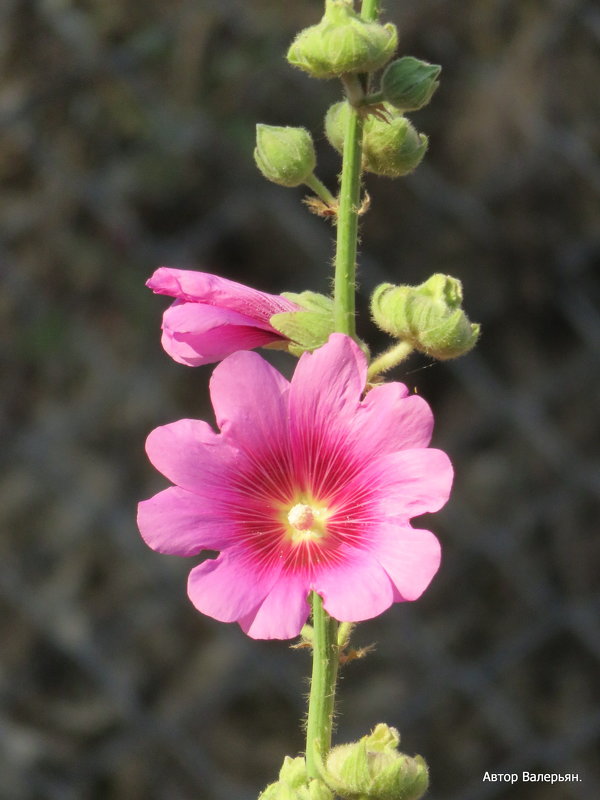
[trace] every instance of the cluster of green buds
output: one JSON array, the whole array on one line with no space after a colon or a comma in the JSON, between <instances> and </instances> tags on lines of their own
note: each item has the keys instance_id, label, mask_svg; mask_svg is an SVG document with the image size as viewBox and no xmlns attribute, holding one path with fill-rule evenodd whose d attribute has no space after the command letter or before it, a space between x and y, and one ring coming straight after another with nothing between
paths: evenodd
<instances>
[{"instance_id":1,"label":"cluster of green buds","mask_svg":"<svg viewBox=\"0 0 600 800\"><path fill-rule=\"evenodd\" d=\"M277 781L269 785L260 795L258 800L333 800L333 793L321 779L310 779L307 775L305 759L301 757L293 758L286 756Z\"/></svg>"},{"instance_id":2,"label":"cluster of green buds","mask_svg":"<svg viewBox=\"0 0 600 800\"><path fill-rule=\"evenodd\" d=\"M439 84L440 67L406 55L390 63L397 45L398 37L395 25L365 20L355 11L353 0L326 0L324 14L320 22L300 32L288 50L287 57L289 63L316 78L342 78L350 100L335 104L326 116L326 134L333 146L341 153L351 104L365 115L362 169L386 177L400 177L413 171L423 159L428 146L427 136L417 132L412 123L404 116L405 112L418 110L428 103ZM303 128L257 125L255 161L264 177L278 184L291 188L306 183L324 201L326 208L335 212L336 202L314 175L316 163L315 149L310 133ZM367 76L383 68L379 90L369 94Z\"/></svg>"},{"instance_id":3,"label":"cluster of green buds","mask_svg":"<svg viewBox=\"0 0 600 800\"><path fill-rule=\"evenodd\" d=\"M383 330L398 339L408 343L415 349L440 360L447 360L464 354L473 348L479 336L480 326L470 321L462 308L462 285L459 280L445 274L435 274L421 285L414 287L406 285L381 284L374 292L371 301L371 311L374 322Z\"/></svg>"},{"instance_id":4,"label":"cluster of green buds","mask_svg":"<svg viewBox=\"0 0 600 800\"><path fill-rule=\"evenodd\" d=\"M326 784L343 800L418 800L425 794L429 783L427 766L420 756L410 757L398 751L400 736L396 729L380 722L369 735L363 737L357 742L334 747L329 754L322 772L322 776Z\"/></svg>"}]
</instances>

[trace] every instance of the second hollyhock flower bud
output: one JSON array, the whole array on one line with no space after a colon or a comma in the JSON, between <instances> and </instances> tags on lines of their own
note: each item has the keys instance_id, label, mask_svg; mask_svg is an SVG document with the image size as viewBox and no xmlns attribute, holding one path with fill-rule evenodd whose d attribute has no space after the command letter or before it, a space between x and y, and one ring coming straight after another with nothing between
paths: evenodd
<instances>
[{"instance_id":1,"label":"second hollyhock flower bud","mask_svg":"<svg viewBox=\"0 0 600 800\"><path fill-rule=\"evenodd\" d=\"M371 310L374 321L382 330L399 339L410 343L415 349L440 360L455 358L466 353L475 345L480 333L480 326L470 322L462 307L462 285L459 280L443 274L435 274L422 284L415 287L404 285L381 284L372 295Z\"/></svg>"},{"instance_id":2,"label":"second hollyhock flower bud","mask_svg":"<svg viewBox=\"0 0 600 800\"><path fill-rule=\"evenodd\" d=\"M398 751L400 736L395 728L379 723L368 736L363 737L357 742L336 747L331 750L323 770L323 780L344 800L419 800L425 793L428 787L428 772L426 764L420 756L410 757Z\"/></svg>"}]
</instances>

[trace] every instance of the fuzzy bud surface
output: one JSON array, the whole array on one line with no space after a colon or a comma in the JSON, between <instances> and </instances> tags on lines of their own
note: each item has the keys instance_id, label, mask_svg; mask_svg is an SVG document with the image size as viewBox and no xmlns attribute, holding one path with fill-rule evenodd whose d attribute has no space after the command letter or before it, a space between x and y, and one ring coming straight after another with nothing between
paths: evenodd
<instances>
[{"instance_id":1,"label":"fuzzy bud surface","mask_svg":"<svg viewBox=\"0 0 600 800\"><path fill-rule=\"evenodd\" d=\"M475 345L480 333L480 325L470 322L462 307L462 285L459 280L443 274L435 274L421 285L414 287L403 285L382 284L376 288L371 301L371 310L374 322L383 330L396 338L409 342L416 349L440 360L446 360L465 354Z\"/></svg>"},{"instance_id":2,"label":"fuzzy bud surface","mask_svg":"<svg viewBox=\"0 0 600 800\"><path fill-rule=\"evenodd\" d=\"M327 0L324 16L319 23L300 32L288 50L287 57L289 63L316 78L329 79L349 74L374 71L384 66L394 53L397 45L397 31L395 26L390 23L384 25L374 22L366 22L354 10L351 2L344 0Z\"/></svg>"},{"instance_id":3,"label":"fuzzy bud surface","mask_svg":"<svg viewBox=\"0 0 600 800\"><path fill-rule=\"evenodd\" d=\"M424 158L428 145L428 138L423 134L418 133L410 121L390 105L385 104L386 120L372 115L367 117L364 124L362 169L381 176L394 178L403 176L413 171ZM325 130L328 140L337 151L343 154L344 133L351 107L345 100L333 105L327 112L325 123Z\"/></svg>"},{"instance_id":4,"label":"fuzzy bud surface","mask_svg":"<svg viewBox=\"0 0 600 800\"><path fill-rule=\"evenodd\" d=\"M357 742L333 748L328 757L323 774L326 783L344 800L419 800L428 788L428 772L426 764L420 756L410 757L398 751L400 737L396 729L380 722L370 734L362 738Z\"/></svg>"},{"instance_id":5,"label":"fuzzy bud surface","mask_svg":"<svg viewBox=\"0 0 600 800\"><path fill-rule=\"evenodd\" d=\"M282 127L260 124L256 125L256 147L254 153L255 162L265 178L279 185L287 187L295 187L305 182L312 174L316 166L316 156L312 137L306 129L299 127Z\"/></svg>"},{"instance_id":6,"label":"fuzzy bud surface","mask_svg":"<svg viewBox=\"0 0 600 800\"><path fill-rule=\"evenodd\" d=\"M441 66L433 65L410 56L406 56L390 63L383 73L381 87L385 100L397 109L404 112L419 110L428 104L439 85L438 78L441 72Z\"/></svg>"}]
</instances>

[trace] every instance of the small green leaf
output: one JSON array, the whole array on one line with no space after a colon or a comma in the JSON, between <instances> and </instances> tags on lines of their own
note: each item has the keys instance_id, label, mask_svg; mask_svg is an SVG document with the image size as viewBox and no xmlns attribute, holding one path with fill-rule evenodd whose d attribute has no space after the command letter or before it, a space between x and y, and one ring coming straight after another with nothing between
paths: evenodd
<instances>
[{"instance_id":1,"label":"small green leaf","mask_svg":"<svg viewBox=\"0 0 600 800\"><path fill-rule=\"evenodd\" d=\"M333 307L333 298L310 291L305 291L300 293L286 292L282 292L282 296L298 305L304 310L309 311L332 313Z\"/></svg>"}]
</instances>

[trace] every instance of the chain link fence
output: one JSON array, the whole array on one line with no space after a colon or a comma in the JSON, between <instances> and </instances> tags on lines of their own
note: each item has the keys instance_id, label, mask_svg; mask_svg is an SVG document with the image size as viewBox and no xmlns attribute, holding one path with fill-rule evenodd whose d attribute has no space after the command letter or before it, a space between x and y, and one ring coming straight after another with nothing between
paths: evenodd
<instances>
[{"instance_id":1,"label":"chain link fence","mask_svg":"<svg viewBox=\"0 0 600 800\"><path fill-rule=\"evenodd\" d=\"M336 85L311 81L287 67L281 56L296 31L318 19L321 2L100 0L4 0L0 8L0 306L2 362L0 522L0 798L10 800L252 800L276 774L284 754L301 752L308 656L280 642L252 642L238 630L197 615L184 595L189 562L148 552L135 529L135 504L164 485L145 460L143 442L151 427L182 417L210 418L206 387L211 368L187 369L171 362L159 347L159 321L165 303L142 287L158 264L203 268L272 291L327 288L332 229L301 206L301 192L267 185L253 168L254 123L305 125L317 136L320 176L332 187L340 163L321 135L324 110L339 97ZM444 543L444 565L426 596L358 627L357 644L377 643L370 656L343 669L337 741L356 739L382 719L401 729L405 750L425 754L432 771L431 800L596 800L600 795L600 591L598 412L599 385L600 103L597 90L600 14L592 0L396 1L386 11L400 27L402 51L444 65L443 84L430 107L413 118L431 140L427 162L400 183L366 178L373 205L363 221L360 281L363 332L374 350L386 345L366 324L368 295L379 281L419 282L436 270L462 278L470 317L483 324L483 337L474 354L441 366L415 356L398 376L427 398L437 414L435 444L450 452L458 473L453 501L429 522ZM579 782L484 781L485 773L577 773ZM279 355L275 363L289 374L293 360Z\"/></svg>"}]
</instances>

